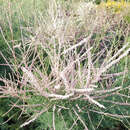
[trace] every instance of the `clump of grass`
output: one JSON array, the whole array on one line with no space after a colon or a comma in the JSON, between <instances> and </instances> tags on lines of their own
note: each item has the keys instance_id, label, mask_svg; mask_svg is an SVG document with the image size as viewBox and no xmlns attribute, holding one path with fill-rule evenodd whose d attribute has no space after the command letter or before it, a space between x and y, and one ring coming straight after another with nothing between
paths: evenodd
<instances>
[{"instance_id":1,"label":"clump of grass","mask_svg":"<svg viewBox=\"0 0 130 130\"><path fill-rule=\"evenodd\" d=\"M112 114L108 112L107 105L103 104L104 99L111 97L113 95L118 95L122 98L125 96L129 99L129 95L122 95L119 93L124 90L129 89L129 85L124 88L124 82L118 85L115 85L116 77L126 77L128 70L127 63L121 72L111 70L112 68L116 69L117 64L127 57L130 51L130 43L128 40L129 34L128 27L125 26L125 33L120 32L121 21L117 16L113 24L113 17L105 12L102 12L96 8L96 6L91 3L92 7L90 10L83 11L88 7L88 3L84 8L76 7L76 10L73 9L73 5L68 8L72 11L68 13L66 8L61 4L54 0L50 2L49 1L47 10L42 15L42 12L37 12L35 19L35 26L29 28L28 26L29 35L23 38L21 43L14 44L10 46L7 41L9 48L13 55L13 60L7 59L1 54L10 68L14 73L15 78L11 76L9 80L1 76L0 80L5 84L0 89L1 94L0 97L13 97L19 100L15 103L14 103L12 108L17 107L21 109L25 113L33 113L30 119L21 125L22 128L34 121L44 113L51 111L52 124L49 124L48 128L57 129L56 122L56 114L62 110L70 109L74 113L75 117L73 121L73 125L71 127L63 124L65 129L72 129L78 123L75 123L79 120L84 128L88 129L86 122L80 117L79 113L83 112L86 106L82 106L84 105L79 103L83 101L88 101L88 119L92 124L92 121L89 112L94 112L103 115L119 118L129 118L129 114ZM119 49L116 45L115 42L121 43L121 40L116 40L115 34L123 34L124 38L122 46ZM106 100L106 102L111 102L115 105L124 105L129 106L130 104L123 101L121 102ZM99 127L100 121L97 126L92 126L94 129ZM19 101L23 103L22 105L18 103ZM110 84L105 80L109 80ZM15 53L17 48L18 53Z\"/></svg>"}]
</instances>

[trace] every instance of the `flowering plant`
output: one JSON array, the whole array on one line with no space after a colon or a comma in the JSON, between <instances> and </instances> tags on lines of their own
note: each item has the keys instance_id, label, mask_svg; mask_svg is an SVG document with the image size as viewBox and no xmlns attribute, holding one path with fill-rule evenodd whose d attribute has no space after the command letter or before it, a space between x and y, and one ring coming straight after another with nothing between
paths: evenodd
<instances>
[{"instance_id":1,"label":"flowering plant","mask_svg":"<svg viewBox=\"0 0 130 130\"><path fill-rule=\"evenodd\" d=\"M123 1L125 0L117 1L109 0L106 2L101 2L100 6L101 5L103 7L107 8L108 9L112 9L114 12L119 13L121 12L119 11L121 11L129 7L130 7L130 3L128 2Z\"/></svg>"}]
</instances>

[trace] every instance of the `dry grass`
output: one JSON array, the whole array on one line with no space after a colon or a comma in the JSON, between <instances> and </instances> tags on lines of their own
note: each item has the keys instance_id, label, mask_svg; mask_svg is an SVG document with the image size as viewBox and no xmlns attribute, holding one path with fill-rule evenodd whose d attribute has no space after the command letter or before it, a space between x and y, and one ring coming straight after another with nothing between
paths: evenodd
<instances>
[{"instance_id":1,"label":"dry grass","mask_svg":"<svg viewBox=\"0 0 130 130\"><path fill-rule=\"evenodd\" d=\"M0 81L4 82L4 86L1 86L0 91L1 94L0 97L15 97L19 99L24 102L29 98L28 92L32 92L36 94L34 95L39 95L52 101L57 100L86 100L93 104L97 105L100 108L106 109L106 107L96 99L104 99L104 96L109 96L113 94L119 94L119 91L123 90L122 84L114 88L111 82L111 86L108 84L103 84L102 89L98 83L102 83L105 79L113 78L117 76L121 75L125 76L127 72L127 66L123 72L117 73L109 73L109 69L117 64L130 53L130 45L129 41L125 40L121 48L115 51L111 42L113 35L109 37L105 36L105 33L115 33L115 29L120 26L122 20L122 16L120 15L113 17L104 10L99 10L91 3L92 7L88 10L84 11L84 10L88 5L83 8L76 7L77 10L71 11L69 15L67 14L65 9L63 9L62 5L58 4L53 0L53 2L49 3L48 9L44 17L41 12L39 12L36 20L36 26L31 28L31 34L27 39L23 38L21 43L12 47L10 45L7 40L7 43L11 51L14 58L13 63L11 63L10 59L6 59L7 65L9 65L12 70L17 78L17 82L12 78L9 80L4 78L0 78ZM40 113L36 114L33 118L21 125L21 127L29 124L33 121L37 119L41 114L48 110L42 110ZM74 113L83 124L86 130L87 130L87 127L82 120L76 111L73 108ZM99 43L98 37L94 39L93 36L97 34L101 35L103 43ZM124 36L127 37L129 36L129 27L125 28ZM26 105L20 106L15 103L14 107L20 107L26 111ZM19 50L20 55L15 53L15 49ZM55 118L53 120L53 127L55 130ZM55 111L56 105L53 106L53 111ZM108 45L104 42L109 41ZM124 105L130 105L128 102ZM106 115L106 113L100 112L102 114ZM16 59L20 56L20 60ZM2 29L1 30L4 38L4 36ZM49 110L49 107L45 108ZM116 114L111 116L117 116ZM53 119L55 115L53 114ZM130 86L127 86L128 89ZM124 116L118 115L122 117Z\"/></svg>"}]
</instances>

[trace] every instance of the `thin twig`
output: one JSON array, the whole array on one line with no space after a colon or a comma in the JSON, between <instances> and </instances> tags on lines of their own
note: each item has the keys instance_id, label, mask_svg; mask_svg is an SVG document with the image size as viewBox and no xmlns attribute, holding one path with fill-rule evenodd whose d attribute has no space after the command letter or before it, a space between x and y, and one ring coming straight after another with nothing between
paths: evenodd
<instances>
[{"instance_id":1,"label":"thin twig","mask_svg":"<svg viewBox=\"0 0 130 130\"><path fill-rule=\"evenodd\" d=\"M49 109L49 106L47 106L45 110L44 108L40 113L38 113L34 116L35 117L30 120L26 122L21 125L20 124L20 128L21 128L29 124L37 119L38 117Z\"/></svg>"},{"instance_id":2,"label":"thin twig","mask_svg":"<svg viewBox=\"0 0 130 130\"><path fill-rule=\"evenodd\" d=\"M75 114L81 122L85 128L85 130L89 130L88 129L86 125L79 115L73 107L73 110Z\"/></svg>"},{"instance_id":3,"label":"thin twig","mask_svg":"<svg viewBox=\"0 0 130 130\"><path fill-rule=\"evenodd\" d=\"M56 130L55 125L55 112L56 106L54 104L53 109L53 130Z\"/></svg>"}]
</instances>

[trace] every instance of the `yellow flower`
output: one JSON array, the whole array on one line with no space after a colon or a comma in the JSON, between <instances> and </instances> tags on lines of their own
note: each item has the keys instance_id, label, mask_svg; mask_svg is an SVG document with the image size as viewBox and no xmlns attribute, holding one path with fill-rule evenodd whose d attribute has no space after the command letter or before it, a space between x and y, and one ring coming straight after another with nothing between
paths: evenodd
<instances>
[{"instance_id":1,"label":"yellow flower","mask_svg":"<svg viewBox=\"0 0 130 130\"><path fill-rule=\"evenodd\" d=\"M101 2L101 4L100 5L105 7L107 9L111 9L116 13L118 13L123 10L127 7L129 6L130 8L130 3L128 2L123 1L125 0L117 1L109 0L105 3L106 2Z\"/></svg>"}]
</instances>

